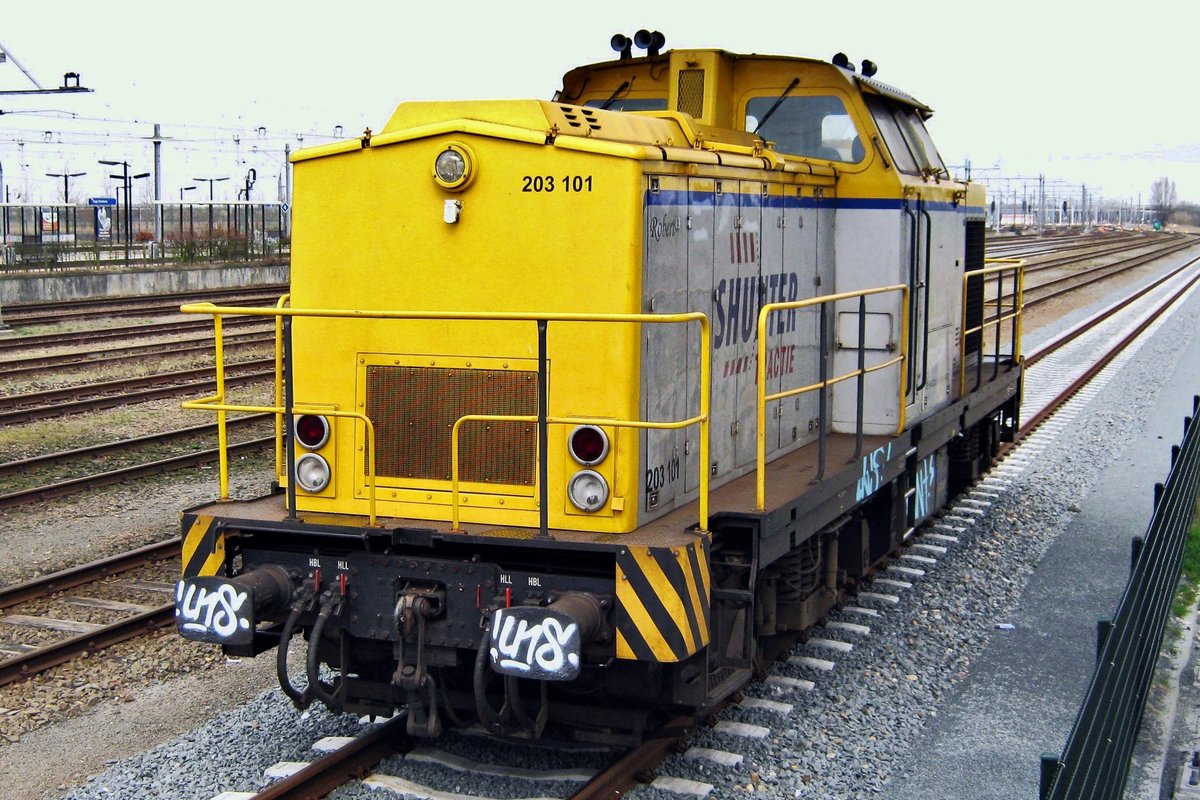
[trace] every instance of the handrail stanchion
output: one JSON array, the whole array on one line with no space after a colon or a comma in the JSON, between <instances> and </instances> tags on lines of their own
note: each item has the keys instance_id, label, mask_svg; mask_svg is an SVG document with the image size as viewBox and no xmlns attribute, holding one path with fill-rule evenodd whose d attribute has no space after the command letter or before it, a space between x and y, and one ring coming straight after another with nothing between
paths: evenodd
<instances>
[{"instance_id":1,"label":"handrail stanchion","mask_svg":"<svg viewBox=\"0 0 1200 800\"><path fill-rule=\"evenodd\" d=\"M283 370L284 366L283 347L283 316L275 316L275 405L280 408L283 404ZM284 480L284 454L283 423L282 414L276 414L274 418L276 475L278 480ZM282 309L290 300L290 295L284 293L277 302L276 309Z\"/></svg>"},{"instance_id":2,"label":"handrail stanchion","mask_svg":"<svg viewBox=\"0 0 1200 800\"><path fill-rule=\"evenodd\" d=\"M547 343L547 321L540 318L537 322L538 340L538 459L539 505L539 536L548 538L548 439L547 420L548 406Z\"/></svg>"},{"instance_id":3,"label":"handrail stanchion","mask_svg":"<svg viewBox=\"0 0 1200 800\"><path fill-rule=\"evenodd\" d=\"M706 315L701 314L698 318L701 329L700 374L700 406L698 410L700 419L699 512L700 532L707 532L709 528L709 495L711 470L710 463L710 443L711 353L711 332L710 323Z\"/></svg>"},{"instance_id":4,"label":"handrail stanchion","mask_svg":"<svg viewBox=\"0 0 1200 800\"><path fill-rule=\"evenodd\" d=\"M858 374L856 384L856 430L855 449L851 461L858 459L862 455L863 433L865 371L865 330L866 296L862 294L859 298L858 323Z\"/></svg>"},{"instance_id":5,"label":"handrail stanchion","mask_svg":"<svg viewBox=\"0 0 1200 800\"><path fill-rule=\"evenodd\" d=\"M294 384L292 328L292 315L285 315L283 319L284 351L284 402L283 409L285 437L285 470L287 482L286 497L287 519L294 521L297 517L294 418ZM369 446L373 447L375 442L369 442Z\"/></svg>"},{"instance_id":6,"label":"handrail stanchion","mask_svg":"<svg viewBox=\"0 0 1200 800\"><path fill-rule=\"evenodd\" d=\"M226 411L217 411L219 459L220 493L220 500L229 500L229 487L227 442L228 442ZM214 316L215 350L214 349L216 395L221 403L225 403L225 383L223 337L223 325L222 318L219 314Z\"/></svg>"},{"instance_id":7,"label":"handrail stanchion","mask_svg":"<svg viewBox=\"0 0 1200 800\"><path fill-rule=\"evenodd\" d=\"M818 448L818 467L814 483L823 480L826 461L826 432L828 377L828 362L827 325L828 321L827 304L823 303L820 306L820 323L819 344L821 353L819 362L820 380L819 399Z\"/></svg>"}]
</instances>

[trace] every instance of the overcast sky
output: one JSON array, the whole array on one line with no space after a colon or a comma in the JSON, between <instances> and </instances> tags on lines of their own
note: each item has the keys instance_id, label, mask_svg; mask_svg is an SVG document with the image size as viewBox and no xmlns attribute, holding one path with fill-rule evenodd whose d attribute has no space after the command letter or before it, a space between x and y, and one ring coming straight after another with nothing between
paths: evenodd
<instances>
[{"instance_id":1,"label":"overcast sky","mask_svg":"<svg viewBox=\"0 0 1200 800\"><path fill-rule=\"evenodd\" d=\"M331 137L381 128L396 104L407 99L550 98L569 67L610 58L609 36L645 28L664 32L668 47L719 47L727 50L828 58L838 51L879 63L879 79L905 90L936 109L930 128L947 163L960 166L969 158L977 176L1037 176L1087 185L1099 196L1147 199L1155 177L1175 179L1180 199L1200 202L1200 116L1189 57L1200 43L1200 2L1176 0L1125 6L1119 14L1095 4L1040 2L786 2L712 6L712 13L683 13L689 4L604 0L598 3L492 2L293 2L210 0L184 3L141 0L103 2L8 0L0 25L0 41L43 86L59 86L64 72L77 71L92 94L0 96L0 163L10 188L22 180L30 195L51 190L44 171L87 171L78 188L90 194L104 191L107 170L96 159L129 160L135 172L151 169L151 124L162 123L164 136L164 199L197 176L231 176L215 190L231 198L250 167L257 169L256 199L274 199L285 143L293 149ZM0 66L0 89L33 88L11 59Z\"/></svg>"}]
</instances>

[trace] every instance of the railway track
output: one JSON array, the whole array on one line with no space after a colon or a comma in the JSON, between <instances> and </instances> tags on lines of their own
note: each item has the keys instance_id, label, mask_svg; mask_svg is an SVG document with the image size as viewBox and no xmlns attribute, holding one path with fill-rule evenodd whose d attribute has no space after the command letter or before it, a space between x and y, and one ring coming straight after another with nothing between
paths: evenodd
<instances>
[{"instance_id":1,"label":"railway track","mask_svg":"<svg viewBox=\"0 0 1200 800\"><path fill-rule=\"evenodd\" d=\"M152 375L0 397L0 425L27 422L163 399L215 391L214 368L205 367ZM226 387L241 386L272 380L275 374L275 359L258 359L231 364L225 378Z\"/></svg>"},{"instance_id":2,"label":"railway track","mask_svg":"<svg viewBox=\"0 0 1200 800\"><path fill-rule=\"evenodd\" d=\"M138 363L149 357L160 356L183 357L210 354L214 352L212 336L160 343L133 345L13 359L3 362L3 370L11 377L43 374L46 370L65 371L70 370L99 368ZM257 332L246 332L226 337L224 344L226 350L274 343L274 333L269 331Z\"/></svg>"},{"instance_id":3,"label":"railway track","mask_svg":"<svg viewBox=\"0 0 1200 800\"><path fill-rule=\"evenodd\" d=\"M1084 287L1095 284L1141 266L1151 263L1159 259L1190 248L1198 243L1189 237L1181 241L1177 241L1166 247L1119 260L1115 262L1094 267L1087 270L1042 281L1025 287L1023 300L1026 307L1038 305ZM1025 268L1027 273L1048 270L1073 261L1056 261L1052 264L1044 263Z\"/></svg>"},{"instance_id":4,"label":"railway track","mask_svg":"<svg viewBox=\"0 0 1200 800\"><path fill-rule=\"evenodd\" d=\"M1079 234L1068 236L1057 236L1019 237L1015 239L989 240L987 247L988 255L995 257L1013 257L1030 258L1035 256L1065 253L1118 243L1138 240L1151 242L1161 239L1177 238L1180 234L1149 234L1142 232L1123 232L1104 234Z\"/></svg>"},{"instance_id":5,"label":"railway track","mask_svg":"<svg viewBox=\"0 0 1200 800\"><path fill-rule=\"evenodd\" d=\"M124 341L141 337L164 337L194 333L212 335L213 323L208 319L186 319L178 322L170 321L130 325L108 328L102 328L31 335L17 335L0 338L0 354L39 348L61 347L75 345L91 345L103 341ZM253 317L236 317L223 321L224 329L227 334L232 330L265 329L264 323L261 319Z\"/></svg>"},{"instance_id":6,"label":"railway track","mask_svg":"<svg viewBox=\"0 0 1200 800\"><path fill-rule=\"evenodd\" d=\"M70 495L136 479L216 462L219 458L219 450L213 446L166 457L119 466L110 466L78 476L0 493L0 508L8 508ZM217 435L217 427L214 423L32 457L0 464L0 477L14 480L19 476L27 476L64 463L105 464L142 449L191 441L207 436L210 440ZM251 434L271 418L266 413L231 418L227 424L231 432L250 429ZM230 453L249 453L271 446L275 439L273 434L229 444Z\"/></svg>"},{"instance_id":7,"label":"railway track","mask_svg":"<svg viewBox=\"0 0 1200 800\"><path fill-rule=\"evenodd\" d=\"M278 297L288 291L287 285L268 285L233 289L196 290L118 299L96 299L8 304L4 308L5 324L15 328L38 326L99 317L133 317L177 313L182 303L200 300L211 300L233 305L274 304Z\"/></svg>"},{"instance_id":8,"label":"railway track","mask_svg":"<svg viewBox=\"0 0 1200 800\"><path fill-rule=\"evenodd\" d=\"M179 572L180 539L176 538L0 589L0 608L7 612L0 619L0 653L9 656L0 662L0 686L21 680L80 656L156 630L174 622L173 581L164 581L161 575ZM151 579L127 579L120 588L128 595L143 598L141 602L108 599L87 593L106 579L148 567L155 567ZM119 619L103 623L90 620L66 619L52 615L47 609L60 609L64 606L97 610L103 615L115 615ZM29 613L19 614L12 611L31 604L35 608ZM152 600L155 596L168 598L167 602ZM50 603L57 594L62 599Z\"/></svg>"}]
</instances>

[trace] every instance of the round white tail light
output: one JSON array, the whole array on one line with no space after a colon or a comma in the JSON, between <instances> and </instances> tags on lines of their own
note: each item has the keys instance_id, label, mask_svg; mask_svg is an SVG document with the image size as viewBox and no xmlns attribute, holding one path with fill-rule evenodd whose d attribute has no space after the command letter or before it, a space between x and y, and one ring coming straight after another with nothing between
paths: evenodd
<instances>
[{"instance_id":1,"label":"round white tail light","mask_svg":"<svg viewBox=\"0 0 1200 800\"><path fill-rule=\"evenodd\" d=\"M593 425L579 425L571 433L568 440L568 447L571 455L580 465L589 466L597 464L605 458L609 451L609 439L602 429Z\"/></svg>"},{"instance_id":2,"label":"round white tail light","mask_svg":"<svg viewBox=\"0 0 1200 800\"><path fill-rule=\"evenodd\" d=\"M326 417L312 414L305 414L294 417L294 427L296 438L303 447L312 450L320 449L328 440L330 433L330 427Z\"/></svg>"},{"instance_id":3,"label":"round white tail light","mask_svg":"<svg viewBox=\"0 0 1200 800\"><path fill-rule=\"evenodd\" d=\"M571 501L580 511L593 512L603 507L607 502L610 490L604 477L594 470L583 470L576 473L570 480L568 486L568 496Z\"/></svg>"},{"instance_id":4,"label":"round white tail light","mask_svg":"<svg viewBox=\"0 0 1200 800\"><path fill-rule=\"evenodd\" d=\"M319 492L328 486L331 475L330 467L324 458L314 453L307 453L296 462L296 480L298 485L306 491L312 493Z\"/></svg>"}]
</instances>

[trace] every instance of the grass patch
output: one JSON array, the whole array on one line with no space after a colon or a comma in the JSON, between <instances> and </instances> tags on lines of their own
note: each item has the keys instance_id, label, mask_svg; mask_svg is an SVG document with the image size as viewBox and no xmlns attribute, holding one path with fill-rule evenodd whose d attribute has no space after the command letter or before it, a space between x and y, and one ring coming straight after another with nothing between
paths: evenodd
<instances>
[{"instance_id":1,"label":"grass patch","mask_svg":"<svg viewBox=\"0 0 1200 800\"><path fill-rule=\"evenodd\" d=\"M1198 501L1195 515L1189 529L1184 552L1181 573L1181 585L1175 597L1172 610L1176 617L1183 617L1195 606L1200 588L1200 501Z\"/></svg>"}]
</instances>

